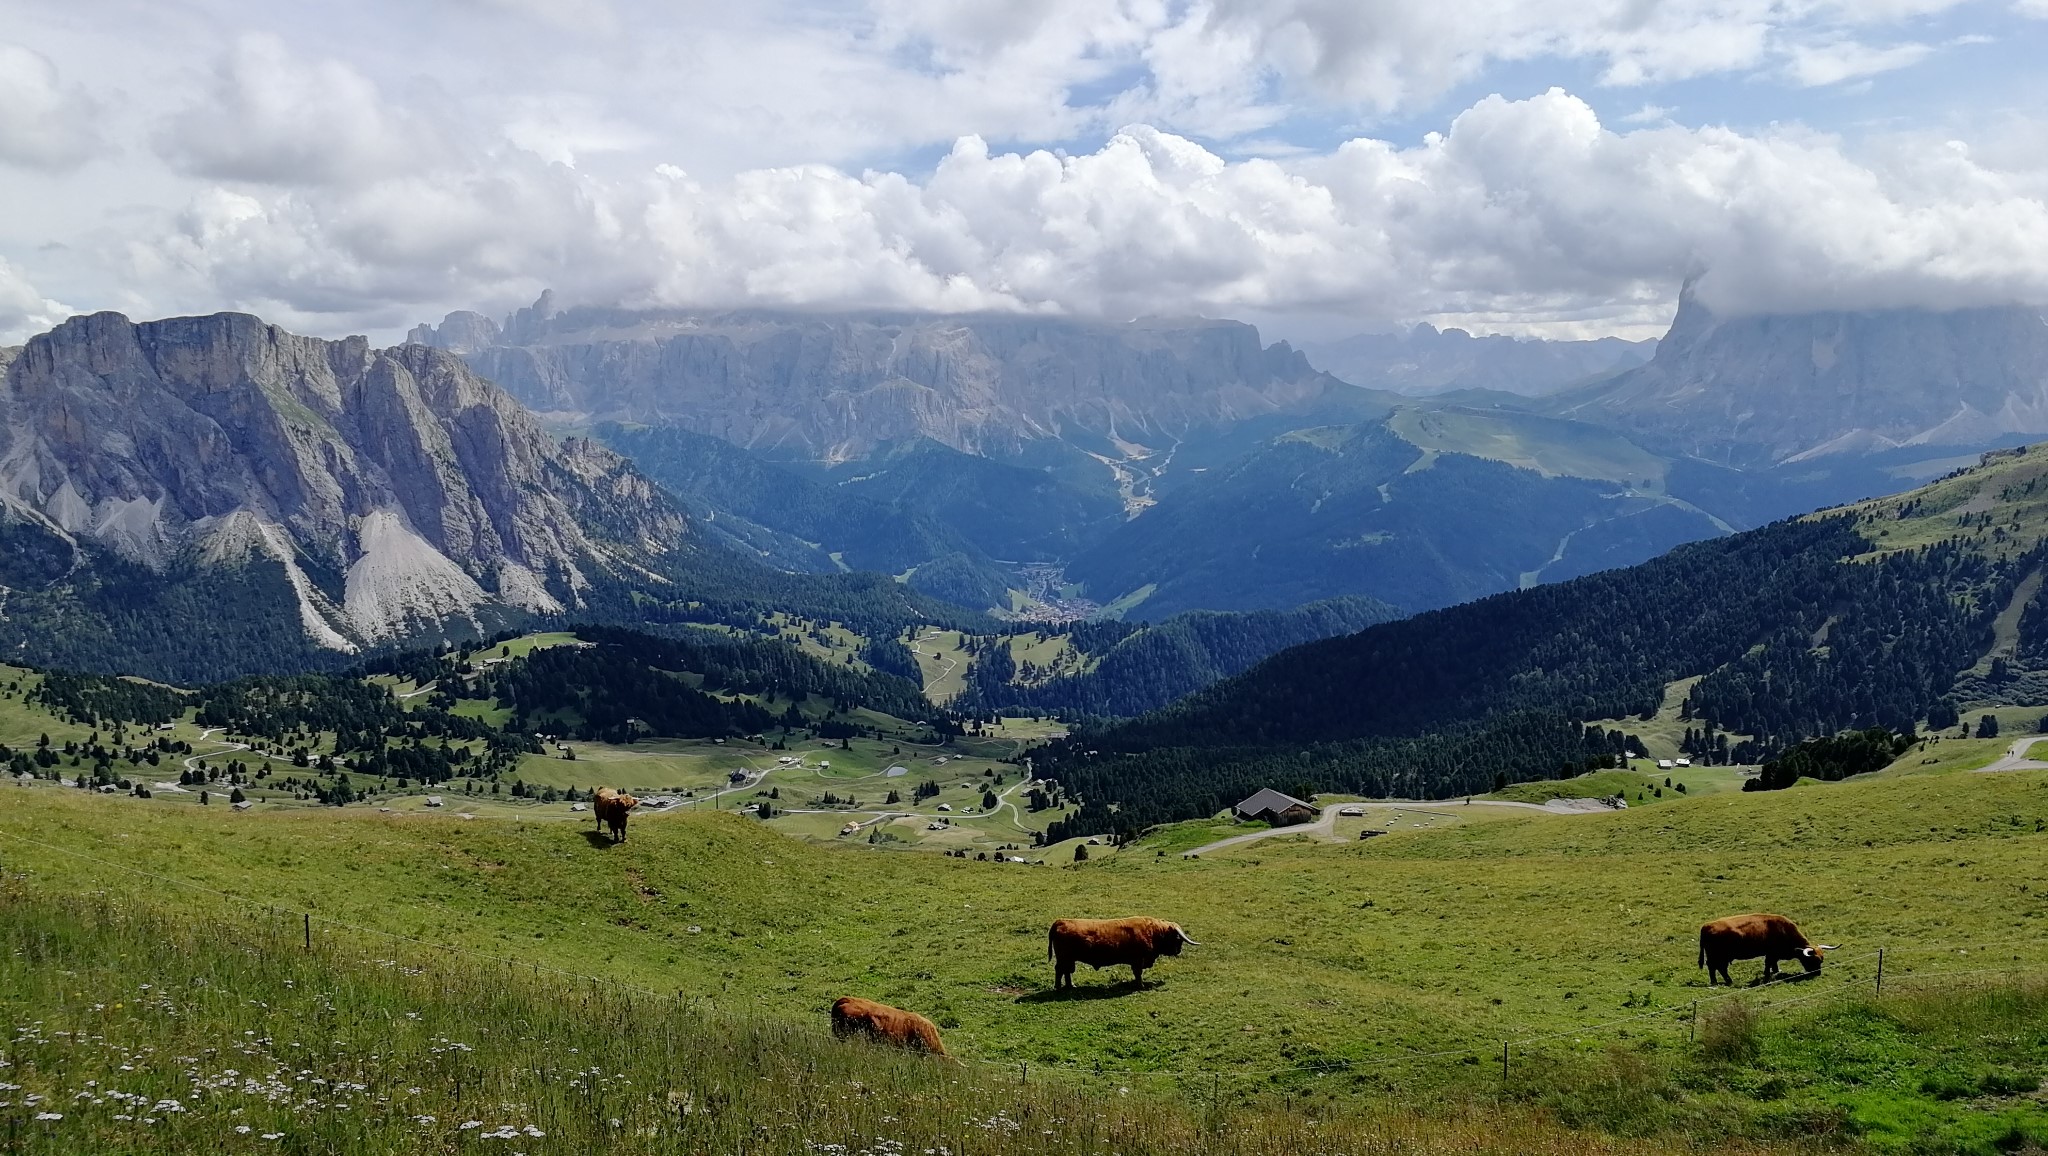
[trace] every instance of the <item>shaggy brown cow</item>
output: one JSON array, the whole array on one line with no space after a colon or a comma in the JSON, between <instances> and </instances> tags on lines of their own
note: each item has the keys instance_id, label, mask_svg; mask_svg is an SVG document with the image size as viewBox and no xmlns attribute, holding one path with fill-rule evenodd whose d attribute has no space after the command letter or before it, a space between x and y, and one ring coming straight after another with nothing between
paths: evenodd
<instances>
[{"instance_id":1,"label":"shaggy brown cow","mask_svg":"<svg viewBox=\"0 0 2048 1156\"><path fill-rule=\"evenodd\" d=\"M919 1050L937 1057L951 1059L941 1040L936 1026L926 1017L867 999L848 996L836 1000L831 1011L834 1036L843 1039L858 1034L877 1042Z\"/></svg>"},{"instance_id":2,"label":"shaggy brown cow","mask_svg":"<svg viewBox=\"0 0 2048 1156\"><path fill-rule=\"evenodd\" d=\"M1709 970L1710 988L1717 972L1723 982L1733 985L1727 969L1730 962L1762 957L1764 961L1764 982L1778 977L1777 966L1780 960L1798 960L1808 975L1817 974L1821 969L1825 953L1836 945L1812 945L1791 920L1781 915L1760 913L1726 917L1703 925L1700 930L1698 963Z\"/></svg>"},{"instance_id":3,"label":"shaggy brown cow","mask_svg":"<svg viewBox=\"0 0 2048 1156\"><path fill-rule=\"evenodd\" d=\"M608 827L614 843L623 842L626 831L628 812L639 805L639 799L610 787L597 789L593 797L592 809L600 829Z\"/></svg>"},{"instance_id":4,"label":"shaggy brown cow","mask_svg":"<svg viewBox=\"0 0 2048 1156\"><path fill-rule=\"evenodd\" d=\"M1085 963L1097 969L1124 964L1132 967L1134 983L1142 984L1143 971L1153 966L1160 955L1179 956L1184 945L1199 945L1176 924L1147 916L1104 920L1055 919L1048 932L1048 957L1056 963L1055 989L1072 986L1076 964Z\"/></svg>"}]
</instances>

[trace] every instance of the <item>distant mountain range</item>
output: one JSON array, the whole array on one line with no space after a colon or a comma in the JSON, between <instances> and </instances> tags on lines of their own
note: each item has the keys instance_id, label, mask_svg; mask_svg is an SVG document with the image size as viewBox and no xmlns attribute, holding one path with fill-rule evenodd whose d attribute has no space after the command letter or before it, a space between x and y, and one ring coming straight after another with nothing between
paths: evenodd
<instances>
[{"instance_id":1,"label":"distant mountain range","mask_svg":"<svg viewBox=\"0 0 2048 1156\"><path fill-rule=\"evenodd\" d=\"M1321 364L1238 323L1148 321L1119 324L1007 316L720 314L559 307L550 295L499 322L465 312L413 331L413 340L450 349L566 428L607 420L602 437L668 485L711 538L779 567L819 572L873 566L968 608L1008 607L1023 564L1061 566L1089 601L1153 620L1192 609L1268 610L1331 597L1372 597L1412 611L1644 560L1675 545L1925 480L2044 426L2041 318L2026 310L1717 319L1687 291L1671 333L1652 350L1644 343L1520 341L1424 327L1314 347Z\"/></svg>"},{"instance_id":2,"label":"distant mountain range","mask_svg":"<svg viewBox=\"0 0 2048 1156\"><path fill-rule=\"evenodd\" d=\"M1420 397L1470 389L1538 397L1647 363L1657 343L1609 338L1579 341L1560 341L1472 335L1462 330L1420 324L1408 330L1385 333L1364 333L1333 342L1303 343L1302 350L1316 366L1352 384Z\"/></svg>"},{"instance_id":3,"label":"distant mountain range","mask_svg":"<svg viewBox=\"0 0 2048 1156\"><path fill-rule=\"evenodd\" d=\"M2018 305L1937 312L1922 310L1718 317L1687 288L1671 329L1648 364L1549 400L1545 412L1609 426L1665 453L1748 467L1916 447L1982 447L2013 438L2048 434L2048 319L2039 308Z\"/></svg>"},{"instance_id":4,"label":"distant mountain range","mask_svg":"<svg viewBox=\"0 0 2048 1156\"><path fill-rule=\"evenodd\" d=\"M550 294L499 324L473 312L414 329L408 340L454 351L536 411L565 420L677 425L783 459L836 462L865 457L882 446L924 439L994 459L1018 456L1032 443L1054 442L1113 461L1126 457L1125 444L1164 446L1189 434L1300 406L1329 390L1346 388L1287 345L1262 346L1256 328L1238 322L1150 320L1117 323L1011 315L703 313L559 307Z\"/></svg>"}]
</instances>

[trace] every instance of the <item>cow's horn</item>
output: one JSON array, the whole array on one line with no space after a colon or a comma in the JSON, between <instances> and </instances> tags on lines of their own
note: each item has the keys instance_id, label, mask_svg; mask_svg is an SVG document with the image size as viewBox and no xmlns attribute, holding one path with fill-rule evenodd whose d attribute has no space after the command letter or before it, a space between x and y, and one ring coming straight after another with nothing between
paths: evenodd
<instances>
[{"instance_id":1,"label":"cow's horn","mask_svg":"<svg viewBox=\"0 0 2048 1156\"><path fill-rule=\"evenodd\" d=\"M1173 924L1174 930L1178 933L1185 944L1197 946L1201 945L1199 941L1194 940L1177 924Z\"/></svg>"}]
</instances>

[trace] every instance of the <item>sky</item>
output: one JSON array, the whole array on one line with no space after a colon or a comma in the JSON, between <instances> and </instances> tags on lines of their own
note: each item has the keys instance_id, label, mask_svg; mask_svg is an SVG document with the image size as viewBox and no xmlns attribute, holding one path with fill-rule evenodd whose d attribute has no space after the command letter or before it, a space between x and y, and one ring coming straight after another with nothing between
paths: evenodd
<instances>
[{"instance_id":1,"label":"sky","mask_svg":"<svg viewBox=\"0 0 2048 1156\"><path fill-rule=\"evenodd\" d=\"M0 0L0 342L18 341L74 313L114 308L137 318L238 308L309 334L397 340L411 324L466 307L500 315L551 287L566 302L685 308L1000 310L1121 319L1146 315L1244 317L1277 334L1311 338L1425 322L1520 335L1656 337L1686 282L1718 314L2048 302L2048 0L750 0L349 0Z\"/></svg>"}]
</instances>

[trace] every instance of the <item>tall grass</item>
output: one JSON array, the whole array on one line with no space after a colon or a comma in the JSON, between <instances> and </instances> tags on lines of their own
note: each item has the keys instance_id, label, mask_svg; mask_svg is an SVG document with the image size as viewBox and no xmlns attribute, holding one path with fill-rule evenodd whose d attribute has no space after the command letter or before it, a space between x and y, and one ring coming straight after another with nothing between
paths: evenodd
<instances>
[{"instance_id":1,"label":"tall grass","mask_svg":"<svg viewBox=\"0 0 2048 1156\"><path fill-rule=\"evenodd\" d=\"M296 920L174 918L112 899L63 899L0 884L0 1148L12 1153L199 1152L446 1153L732 1152L890 1156L995 1154L1560 1153L1658 1153L1686 1150L1682 1143L1621 1140L1571 1131L1531 1110L1469 1108L1431 1117L1366 1107L1341 1111L1222 1107L1115 1085L1052 1084L831 1039L825 1030L730 1015L701 1005L603 985L577 986L461 959L414 957L328 935L306 949Z\"/></svg>"}]
</instances>

